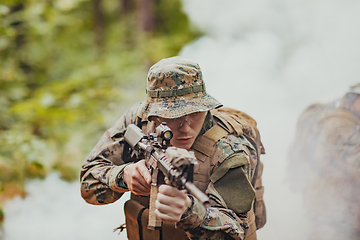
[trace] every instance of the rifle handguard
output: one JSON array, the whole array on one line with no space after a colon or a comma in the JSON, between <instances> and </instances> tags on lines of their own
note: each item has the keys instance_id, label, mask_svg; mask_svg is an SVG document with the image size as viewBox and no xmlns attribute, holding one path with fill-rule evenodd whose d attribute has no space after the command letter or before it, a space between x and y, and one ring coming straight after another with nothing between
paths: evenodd
<instances>
[{"instance_id":1,"label":"rifle handguard","mask_svg":"<svg viewBox=\"0 0 360 240\"><path fill-rule=\"evenodd\" d=\"M210 207L210 202L208 196L205 194L194 185L193 183L189 182L185 182L185 187L191 195L192 195L206 208Z\"/></svg>"}]
</instances>

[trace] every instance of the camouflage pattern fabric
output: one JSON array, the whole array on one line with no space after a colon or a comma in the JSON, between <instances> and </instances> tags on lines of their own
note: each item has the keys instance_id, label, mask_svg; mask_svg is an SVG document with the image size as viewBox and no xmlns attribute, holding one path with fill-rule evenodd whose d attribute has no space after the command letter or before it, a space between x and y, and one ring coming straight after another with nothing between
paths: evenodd
<instances>
[{"instance_id":1,"label":"camouflage pattern fabric","mask_svg":"<svg viewBox=\"0 0 360 240\"><path fill-rule=\"evenodd\" d=\"M119 199L124 192L128 191L122 182L122 175L124 167L137 159L131 159L130 154L126 149L123 136L127 126L131 123L136 123L147 120L139 118L143 115L143 108L144 104L139 104L129 109L116 123L113 127L106 131L103 136L88 157L81 170L81 193L83 198L90 204L106 204L111 203ZM245 232L248 227L248 221L246 213L237 215L235 212L227 208L223 199L210 182L206 192L211 200L211 207L206 210L194 197L192 205L184 214L180 222L177 223L177 227L186 231L188 235L191 239L244 239ZM252 145L245 139L227 135L215 147L214 151L221 161L212 164L211 173L224 162L234 156L245 157L250 160L244 149ZM210 113L206 119L200 134L203 134L215 124ZM253 170L249 169L249 164L241 166L244 172L250 181L253 174Z\"/></svg>"},{"instance_id":2,"label":"camouflage pattern fabric","mask_svg":"<svg viewBox=\"0 0 360 240\"><path fill-rule=\"evenodd\" d=\"M305 205L307 209L310 222L310 235L307 239L321 240L324 239L360 239L360 159L360 120L359 113L350 111L344 108L343 101L338 101L325 105L312 105L303 113L299 120L296 137L290 155L289 176L297 190L301 190L304 195Z\"/></svg>"},{"instance_id":3,"label":"camouflage pattern fabric","mask_svg":"<svg viewBox=\"0 0 360 240\"><path fill-rule=\"evenodd\" d=\"M147 96L146 101L143 102L139 115L142 119L146 119L150 116L158 116L166 118L177 118L189 113L207 111L221 106L223 105L206 92L201 70L198 64L190 60L180 57L173 57L171 58L163 59L150 68L147 79Z\"/></svg>"}]
</instances>

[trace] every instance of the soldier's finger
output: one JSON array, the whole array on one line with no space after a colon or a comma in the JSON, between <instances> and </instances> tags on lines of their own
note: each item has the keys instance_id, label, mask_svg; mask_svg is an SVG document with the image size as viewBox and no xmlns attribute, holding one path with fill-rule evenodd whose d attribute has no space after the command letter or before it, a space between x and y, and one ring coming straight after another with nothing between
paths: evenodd
<instances>
[{"instance_id":1,"label":"soldier's finger","mask_svg":"<svg viewBox=\"0 0 360 240\"><path fill-rule=\"evenodd\" d=\"M145 160L143 160L139 162L138 169L139 172L146 182L147 184L151 184L151 175L149 169L146 167Z\"/></svg>"},{"instance_id":2,"label":"soldier's finger","mask_svg":"<svg viewBox=\"0 0 360 240\"><path fill-rule=\"evenodd\" d=\"M158 201L156 201L155 204L156 209L160 212L160 213L165 214L174 218L179 218L183 214L184 210L182 206L178 207L171 206L163 204L162 204Z\"/></svg>"},{"instance_id":3,"label":"soldier's finger","mask_svg":"<svg viewBox=\"0 0 360 240\"><path fill-rule=\"evenodd\" d=\"M150 194L150 187L149 187L142 185L138 182L134 182L131 187L131 189L129 188L131 191L138 195L146 195Z\"/></svg>"},{"instance_id":4,"label":"soldier's finger","mask_svg":"<svg viewBox=\"0 0 360 240\"><path fill-rule=\"evenodd\" d=\"M138 181L134 181L134 183L132 185L133 192L137 193L139 196L139 194L143 195L143 194L147 195L150 194L150 185L149 185L142 179Z\"/></svg>"},{"instance_id":5,"label":"soldier's finger","mask_svg":"<svg viewBox=\"0 0 360 240\"><path fill-rule=\"evenodd\" d=\"M132 192L136 195L149 196L150 195L150 191L141 190L137 189L134 189Z\"/></svg>"},{"instance_id":6,"label":"soldier's finger","mask_svg":"<svg viewBox=\"0 0 360 240\"><path fill-rule=\"evenodd\" d=\"M186 198L187 195L186 192L179 190L178 189L168 185L164 184L159 187L159 193L160 193L166 196L173 197L177 197Z\"/></svg>"},{"instance_id":7,"label":"soldier's finger","mask_svg":"<svg viewBox=\"0 0 360 240\"><path fill-rule=\"evenodd\" d=\"M167 195L158 194L157 196L157 200L161 205L168 206L171 208L176 209L185 210L186 206L186 198L173 197L165 196Z\"/></svg>"},{"instance_id":8,"label":"soldier's finger","mask_svg":"<svg viewBox=\"0 0 360 240\"><path fill-rule=\"evenodd\" d=\"M149 184L140 172L139 172L135 175L134 176L134 182L138 183L138 184L143 186L145 188L150 188L150 185Z\"/></svg>"},{"instance_id":9,"label":"soldier's finger","mask_svg":"<svg viewBox=\"0 0 360 240\"><path fill-rule=\"evenodd\" d=\"M162 220L163 221L173 223L180 221L180 218L175 218L172 216L170 216L166 214L162 213L157 209L155 211L156 216Z\"/></svg>"}]
</instances>

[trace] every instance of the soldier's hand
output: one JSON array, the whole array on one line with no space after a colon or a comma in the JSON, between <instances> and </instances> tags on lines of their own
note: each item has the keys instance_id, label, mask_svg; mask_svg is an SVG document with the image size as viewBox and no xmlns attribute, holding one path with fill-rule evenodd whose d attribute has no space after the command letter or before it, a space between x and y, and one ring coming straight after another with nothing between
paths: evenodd
<instances>
[{"instance_id":1,"label":"soldier's hand","mask_svg":"<svg viewBox=\"0 0 360 240\"><path fill-rule=\"evenodd\" d=\"M133 164L130 164L124 168L123 178L127 186L130 191L137 195L141 195L146 196L150 195L151 174L145 164L145 160L142 160L138 162Z\"/></svg>"},{"instance_id":2,"label":"soldier's hand","mask_svg":"<svg viewBox=\"0 0 360 240\"><path fill-rule=\"evenodd\" d=\"M185 211L190 205L191 201L185 191L181 191L171 186L163 184L159 187L159 191L157 196L157 200L155 205L156 207L155 214L156 212L157 217L164 221L171 222L177 222L181 220L181 217Z\"/></svg>"}]
</instances>

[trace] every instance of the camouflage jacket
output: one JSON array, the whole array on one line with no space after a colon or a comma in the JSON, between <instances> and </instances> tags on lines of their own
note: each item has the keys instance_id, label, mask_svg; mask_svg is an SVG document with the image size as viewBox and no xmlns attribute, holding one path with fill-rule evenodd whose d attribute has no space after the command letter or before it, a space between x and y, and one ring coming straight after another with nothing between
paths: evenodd
<instances>
[{"instance_id":1,"label":"camouflage jacket","mask_svg":"<svg viewBox=\"0 0 360 240\"><path fill-rule=\"evenodd\" d=\"M358 239L360 235L360 190L359 186L360 182L360 117L359 112L354 111L344 106L341 100L325 104L314 104L308 107L301 115L298 121L296 132L295 140L291 147L288 171L288 176L293 189L304 194L304 206L307 211L307 215L310 221L308 230L312 234L306 239Z\"/></svg>"},{"instance_id":2,"label":"camouflage jacket","mask_svg":"<svg viewBox=\"0 0 360 240\"><path fill-rule=\"evenodd\" d=\"M317 146L314 157L318 162L317 168L320 174L339 175L344 174L352 177L352 178L360 180L359 176L360 174L360 160L359 162L360 154L360 117L354 112L343 109L338 101L327 106L319 119L317 126L318 127Z\"/></svg>"},{"instance_id":3,"label":"camouflage jacket","mask_svg":"<svg viewBox=\"0 0 360 240\"><path fill-rule=\"evenodd\" d=\"M293 179L294 185L302 184L302 186L295 186L295 188L300 188L303 192L307 189L313 177L320 176L336 176L342 178L345 176L357 179L360 173L360 163L358 160L360 156L360 118L357 112L347 110L342 106L341 101L337 101L327 104L315 104L308 107L301 115L298 121L295 139L290 151L290 179ZM307 172L306 177L302 172Z\"/></svg>"},{"instance_id":4,"label":"camouflage jacket","mask_svg":"<svg viewBox=\"0 0 360 240\"><path fill-rule=\"evenodd\" d=\"M123 169L135 159L123 159L123 156L130 154L125 152L123 135L128 125L137 122L140 105L136 105L131 108L118 120L114 126L106 131L98 143L89 155L81 170L81 193L86 202L93 204L106 204L111 203L119 199L124 192L128 191L122 179ZM205 191L210 198L212 207L206 209L194 197L192 206L183 214L181 221L177 223L177 227L186 231L192 239L243 239L248 225L247 213L237 214L232 210L227 208L224 200L211 182ZM243 137L236 137L229 134L219 140L215 146L214 154L217 156L216 161L211 163L210 177L217 168L228 159L239 159L235 157L245 158L248 164L241 165L241 169L248 180L249 184L254 173L254 164L249 163L257 159L255 151L251 144ZM199 136L203 134L215 124L211 114L205 121ZM236 184L230 183L232 189L236 189Z\"/></svg>"}]
</instances>

